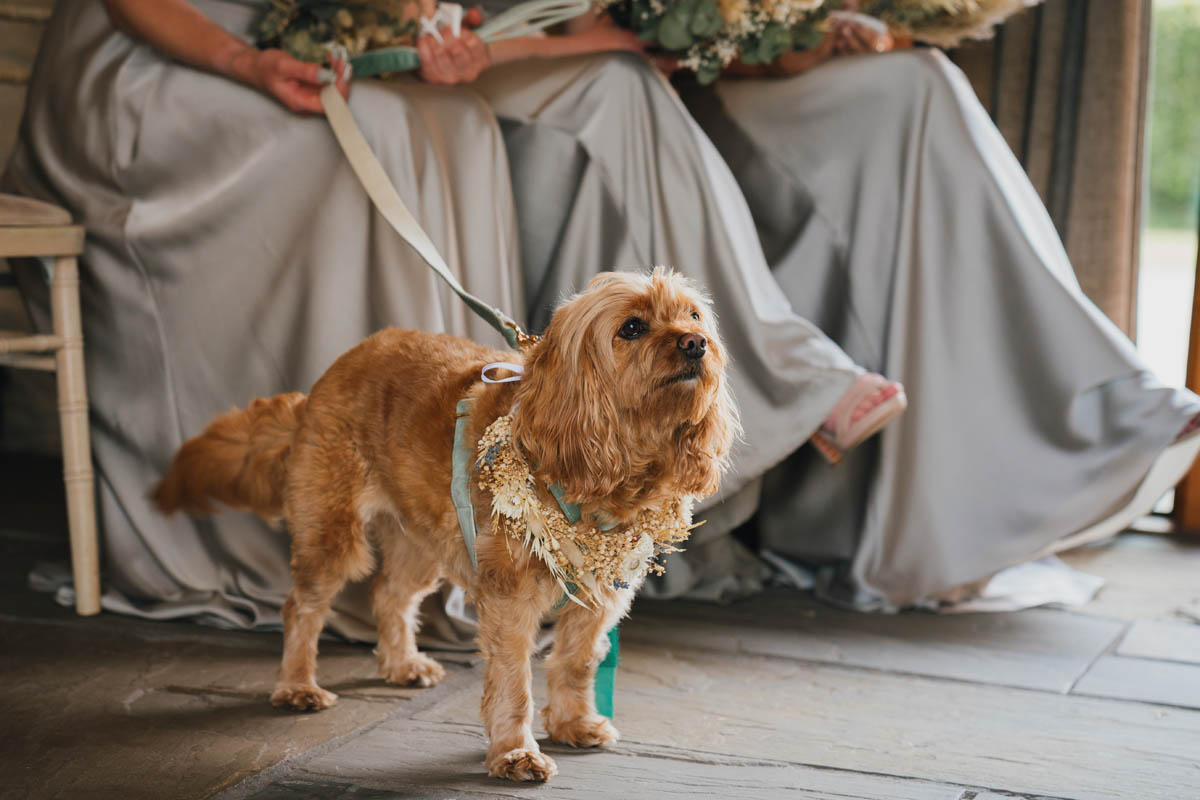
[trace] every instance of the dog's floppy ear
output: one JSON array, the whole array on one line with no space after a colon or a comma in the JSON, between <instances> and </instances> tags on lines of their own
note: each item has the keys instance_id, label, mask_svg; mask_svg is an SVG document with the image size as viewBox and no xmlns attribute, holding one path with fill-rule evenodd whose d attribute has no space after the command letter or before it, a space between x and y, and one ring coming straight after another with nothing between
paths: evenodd
<instances>
[{"instance_id":1,"label":"dog's floppy ear","mask_svg":"<svg viewBox=\"0 0 1200 800\"><path fill-rule=\"evenodd\" d=\"M732 444L740 432L740 424L736 408L726 381L722 380L701 416L684 427L674 441L674 464L680 491L696 498L709 497L717 491L721 475L728 468Z\"/></svg>"},{"instance_id":2,"label":"dog's floppy ear","mask_svg":"<svg viewBox=\"0 0 1200 800\"><path fill-rule=\"evenodd\" d=\"M514 418L514 438L523 449L536 475L545 480L559 483L570 501L581 502L610 495L621 483L628 471L630 458L617 431L618 416L607 382L611 380L612 366L601 361L613 358L610 350L589 341L594 332L572 327L568 308L562 308L529 358L518 394L519 409Z\"/></svg>"}]
</instances>

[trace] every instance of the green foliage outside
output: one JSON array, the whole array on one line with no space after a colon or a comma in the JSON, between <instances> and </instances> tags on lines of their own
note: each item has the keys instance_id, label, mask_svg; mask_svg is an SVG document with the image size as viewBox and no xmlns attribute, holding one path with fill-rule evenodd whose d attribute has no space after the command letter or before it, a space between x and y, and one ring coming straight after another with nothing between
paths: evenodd
<instances>
[{"instance_id":1,"label":"green foliage outside","mask_svg":"<svg viewBox=\"0 0 1200 800\"><path fill-rule=\"evenodd\" d=\"M1152 101L1149 124L1149 206L1147 224L1154 228L1183 228L1195 231L1200 207L1200 0L1156 0L1153 9L1153 48Z\"/></svg>"}]
</instances>

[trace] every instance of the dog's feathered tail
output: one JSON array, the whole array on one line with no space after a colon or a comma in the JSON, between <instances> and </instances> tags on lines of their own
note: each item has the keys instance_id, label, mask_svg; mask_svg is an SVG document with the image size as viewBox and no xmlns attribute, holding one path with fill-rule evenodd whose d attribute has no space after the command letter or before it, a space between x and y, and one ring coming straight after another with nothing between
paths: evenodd
<instances>
[{"instance_id":1,"label":"dog's feathered tail","mask_svg":"<svg viewBox=\"0 0 1200 800\"><path fill-rule=\"evenodd\" d=\"M271 522L282 517L287 473L286 459L303 416L307 399L302 393L290 393L268 398L258 398L245 410L235 409L217 418L199 435L185 442L176 454L168 472L152 493L153 500L163 512L170 513L181 510L196 516L213 512L213 500L234 508L253 511Z\"/></svg>"}]
</instances>

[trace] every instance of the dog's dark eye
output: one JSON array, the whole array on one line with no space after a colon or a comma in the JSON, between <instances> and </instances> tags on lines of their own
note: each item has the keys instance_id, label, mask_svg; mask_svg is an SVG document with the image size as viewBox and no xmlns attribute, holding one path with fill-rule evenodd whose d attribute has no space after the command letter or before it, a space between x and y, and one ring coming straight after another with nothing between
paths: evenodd
<instances>
[{"instance_id":1,"label":"dog's dark eye","mask_svg":"<svg viewBox=\"0 0 1200 800\"><path fill-rule=\"evenodd\" d=\"M641 335L647 330L647 326L645 322L639 318L634 317L626 320L622 325L617 335L624 339L629 340L635 339Z\"/></svg>"},{"instance_id":2,"label":"dog's dark eye","mask_svg":"<svg viewBox=\"0 0 1200 800\"><path fill-rule=\"evenodd\" d=\"M691 315L692 319L696 320L700 320L700 316L698 312L692 310Z\"/></svg>"}]
</instances>

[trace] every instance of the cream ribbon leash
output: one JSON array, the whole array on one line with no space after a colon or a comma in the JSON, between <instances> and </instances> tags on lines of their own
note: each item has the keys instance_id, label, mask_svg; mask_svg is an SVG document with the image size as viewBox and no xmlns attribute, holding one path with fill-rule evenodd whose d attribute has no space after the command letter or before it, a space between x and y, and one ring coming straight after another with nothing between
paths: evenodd
<instances>
[{"instance_id":1,"label":"cream ribbon leash","mask_svg":"<svg viewBox=\"0 0 1200 800\"><path fill-rule=\"evenodd\" d=\"M472 310L502 334L511 347L518 348L534 340L508 315L471 294L463 287L403 201L361 132L346 102L333 83L334 74L326 69L322 76L329 82L322 91L320 97L326 116L345 155L368 195L381 214L396 231ZM476 32L487 42L531 34L582 14L590 8L590 0L527 0L481 25ZM364 77L384 72L415 69L420 64L415 48L390 48L385 50L369 51L349 61L353 74ZM422 31L429 32L440 40L439 25L449 27L456 35L461 31L462 7L452 3L440 4L434 16L421 22Z\"/></svg>"},{"instance_id":2,"label":"cream ribbon leash","mask_svg":"<svg viewBox=\"0 0 1200 800\"><path fill-rule=\"evenodd\" d=\"M498 308L489 305L466 290L450 269L434 245L400 197L390 179L368 144L353 117L347 104L335 85L329 83L321 92L320 98L329 122L346 157L368 195L380 213L395 230L472 310L502 334L511 347L517 348L532 340L519 324Z\"/></svg>"}]
</instances>

